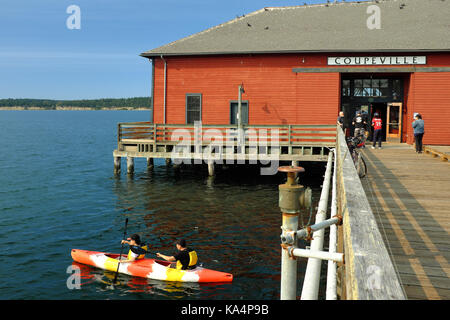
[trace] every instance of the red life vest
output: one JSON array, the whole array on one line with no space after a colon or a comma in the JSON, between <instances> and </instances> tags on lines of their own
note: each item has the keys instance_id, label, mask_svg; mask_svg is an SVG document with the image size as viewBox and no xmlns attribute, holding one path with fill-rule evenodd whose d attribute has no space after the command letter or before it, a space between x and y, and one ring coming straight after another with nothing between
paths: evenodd
<instances>
[{"instance_id":1,"label":"red life vest","mask_svg":"<svg viewBox=\"0 0 450 320\"><path fill-rule=\"evenodd\" d=\"M374 130L377 130L382 129L382 122L381 118L373 118L372 121L372 125L374 126Z\"/></svg>"}]
</instances>

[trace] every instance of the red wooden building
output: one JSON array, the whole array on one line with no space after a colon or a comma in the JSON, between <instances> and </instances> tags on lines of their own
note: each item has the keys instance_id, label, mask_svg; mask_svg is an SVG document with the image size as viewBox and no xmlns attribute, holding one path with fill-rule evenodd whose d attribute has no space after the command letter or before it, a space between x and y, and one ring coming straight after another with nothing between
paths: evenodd
<instances>
[{"instance_id":1,"label":"red wooden building","mask_svg":"<svg viewBox=\"0 0 450 320\"><path fill-rule=\"evenodd\" d=\"M369 120L375 111L380 112L385 124L385 139L410 143L414 140L411 124L414 112L422 114L425 124L424 144L450 145L450 28L448 23L450 15L450 1L432 0L372 1L370 2L353 2L273 8L265 8L204 31L141 54L152 61L153 69L152 93L153 101L151 122L161 124L188 124L200 119L203 124L236 124L238 87L243 84L242 105L242 121L250 125L335 125L338 112L344 110L348 124L357 110L363 110Z\"/></svg>"}]
</instances>

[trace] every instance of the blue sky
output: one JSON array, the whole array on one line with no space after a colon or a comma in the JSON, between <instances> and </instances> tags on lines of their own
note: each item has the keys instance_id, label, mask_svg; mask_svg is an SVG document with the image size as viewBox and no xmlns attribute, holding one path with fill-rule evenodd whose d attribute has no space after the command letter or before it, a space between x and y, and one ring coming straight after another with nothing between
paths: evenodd
<instances>
[{"instance_id":1,"label":"blue sky","mask_svg":"<svg viewBox=\"0 0 450 320\"><path fill-rule=\"evenodd\" d=\"M302 0L298 1L286 0L272 1L266 0L167 0L161 1L147 0L0 0L0 98L92 99L109 97L116 98L142 96L149 96L151 85L151 64L138 54L195 33L253 11L270 6L284 6L323 3L327 0ZM66 27L66 21L71 15L65 12L70 5L78 5L81 10L81 30L71 30Z\"/></svg>"}]
</instances>

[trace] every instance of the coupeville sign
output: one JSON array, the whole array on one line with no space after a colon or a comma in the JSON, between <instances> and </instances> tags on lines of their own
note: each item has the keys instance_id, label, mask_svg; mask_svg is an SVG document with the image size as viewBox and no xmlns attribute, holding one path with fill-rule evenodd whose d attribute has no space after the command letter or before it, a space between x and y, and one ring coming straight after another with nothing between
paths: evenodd
<instances>
[{"instance_id":1,"label":"coupeville sign","mask_svg":"<svg viewBox=\"0 0 450 320\"><path fill-rule=\"evenodd\" d=\"M340 66L359 65L422 65L426 64L426 56L372 56L358 57L353 56L349 57L328 57L328 65Z\"/></svg>"}]
</instances>

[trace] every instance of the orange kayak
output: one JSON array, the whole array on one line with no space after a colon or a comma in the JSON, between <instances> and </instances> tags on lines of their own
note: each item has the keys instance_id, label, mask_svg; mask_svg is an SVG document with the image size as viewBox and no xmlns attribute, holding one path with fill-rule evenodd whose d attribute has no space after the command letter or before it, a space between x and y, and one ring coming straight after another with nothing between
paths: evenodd
<instances>
[{"instance_id":1,"label":"orange kayak","mask_svg":"<svg viewBox=\"0 0 450 320\"><path fill-rule=\"evenodd\" d=\"M190 270L180 270L169 267L173 264L166 261L145 258L132 262L120 263L119 268L119 273L125 274L133 276L158 280L185 282L232 282L233 278L232 274L221 272L200 267ZM77 249L72 249L71 254L74 261L102 269L116 272L118 265L118 260L119 254L115 254ZM122 259L127 259L126 255L122 255Z\"/></svg>"}]
</instances>

